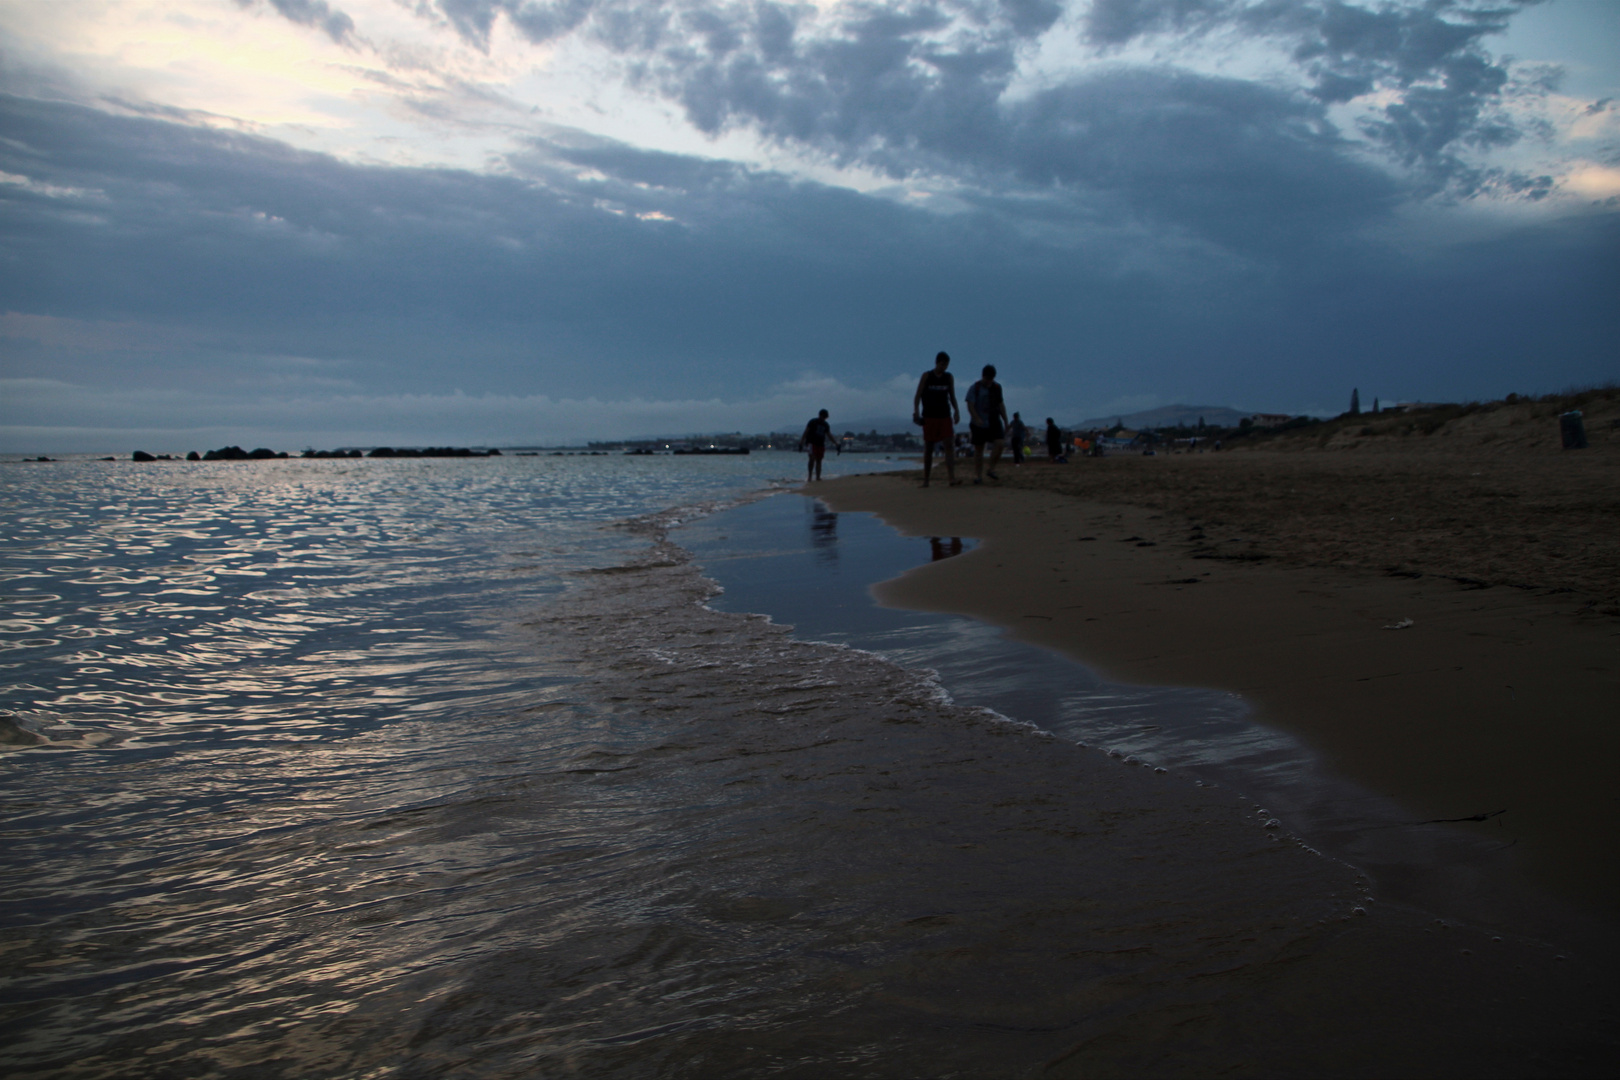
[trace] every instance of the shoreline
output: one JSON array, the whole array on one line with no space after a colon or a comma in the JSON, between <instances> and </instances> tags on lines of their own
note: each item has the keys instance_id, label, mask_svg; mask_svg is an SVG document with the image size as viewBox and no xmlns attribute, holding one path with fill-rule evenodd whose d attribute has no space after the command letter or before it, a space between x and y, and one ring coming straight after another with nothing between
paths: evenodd
<instances>
[{"instance_id":1,"label":"shoreline","mask_svg":"<svg viewBox=\"0 0 1620 1080\"><path fill-rule=\"evenodd\" d=\"M787 1075L824 1076L831 1060L875 1075L1074 1076L1181 1075L1608 1075L1616 1046L1606 995L1612 967L1594 946L1570 951L1523 933L1500 933L1369 894L1365 874L1265 825L1242 793L1133 765L951 698L929 674L874 652L795 637L794 628L756 612L716 610L707 603L721 588L659 520L646 521L650 548L526 623L567 644L587 698L670 721L641 746L589 753L590 785L638 807L671 799L657 814L659 905L646 913L662 938L686 925L682 903L748 928L703 948L703 969L758 996L775 986L796 1004L747 1006L744 1029L669 1024L667 1060L687 1060L702 1045L704 1075L755 1075L766 1061ZM670 874L694 878L669 894ZM732 1002L732 990L694 1000Z\"/></svg>"},{"instance_id":2,"label":"shoreline","mask_svg":"<svg viewBox=\"0 0 1620 1080\"><path fill-rule=\"evenodd\" d=\"M1493 815L1451 827L1513 845L1524 878L1613 929L1620 900L1620 804L1611 791L1620 744L1610 713L1620 694L1620 621L1582 608L1569 595L1473 586L1442 577L1390 577L1347 567L1208 557L1203 530L1170 506L1144 507L1010 486L919 489L914 473L844 477L800 489L838 511L870 512L905 534L974 536L982 541L971 553L911 570L872 589L882 604L971 616L1001 627L1012 637L1054 649L1117 681L1230 690L1252 706L1256 721L1299 735L1340 774L1411 809L1423 821ZM1512 902L1490 895L1488 882L1455 882L1488 909ZM1506 909L1499 921L1520 921Z\"/></svg>"}]
</instances>

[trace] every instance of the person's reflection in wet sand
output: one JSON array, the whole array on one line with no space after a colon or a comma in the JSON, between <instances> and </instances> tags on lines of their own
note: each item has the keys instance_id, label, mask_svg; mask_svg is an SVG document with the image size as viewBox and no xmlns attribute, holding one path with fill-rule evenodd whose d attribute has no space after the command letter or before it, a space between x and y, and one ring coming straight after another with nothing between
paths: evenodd
<instances>
[{"instance_id":1,"label":"person's reflection in wet sand","mask_svg":"<svg viewBox=\"0 0 1620 1080\"><path fill-rule=\"evenodd\" d=\"M811 540L819 559L828 562L836 562L838 557L837 546L837 515L818 502L812 504L812 516L810 524Z\"/></svg>"},{"instance_id":2,"label":"person's reflection in wet sand","mask_svg":"<svg viewBox=\"0 0 1620 1080\"><path fill-rule=\"evenodd\" d=\"M929 538L931 547L931 561L939 561L962 553L963 546L961 537L950 537L948 543L944 538L935 536Z\"/></svg>"}]
</instances>

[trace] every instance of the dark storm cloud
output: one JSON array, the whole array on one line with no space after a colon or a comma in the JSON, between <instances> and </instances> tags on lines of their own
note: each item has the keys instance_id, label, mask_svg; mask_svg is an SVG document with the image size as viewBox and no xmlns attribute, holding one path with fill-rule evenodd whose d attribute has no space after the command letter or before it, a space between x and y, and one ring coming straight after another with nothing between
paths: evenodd
<instances>
[{"instance_id":1,"label":"dark storm cloud","mask_svg":"<svg viewBox=\"0 0 1620 1080\"><path fill-rule=\"evenodd\" d=\"M1335 371L1383 374L1395 395L1439 397L1448 385L1529 386L1505 376L1539 356L1558 356L1559 370L1601 372L1617 319L1599 297L1620 286L1612 216L1563 229L1538 228L1485 247L1436 252L1417 264L1326 220L1347 205L1366 221L1385 192L1370 181L1350 200L1328 144L1309 132L1253 158L1296 162L1298 174L1280 181L1194 162L1186 175L1151 172L1137 158L1084 164L1116 189L1202 187L1204 235L1259 218L1245 199L1298 203L1277 237L1250 242L1265 260L1094 214L1069 200L983 194L948 215L726 163L647 151L569 131L534 138L504 176L348 164L256 137L18 97L0 98L0 173L7 307L27 315L6 345L6 376L93 387L204 388L247 399L302 387L327 399L339 384L359 395L439 392L733 398L813 370L857 384L886 380L938 347L1007 363L1025 384L1098 403L1151 385L1165 396L1255 400L1249 407L1304 408ZM1241 88L1197 82L1061 106L1096 129L1130 102L1211 101ZM1310 190L1340 198L1321 214L1308 210ZM1147 191L1150 204L1176 197L1192 219L1196 198ZM1431 387L1410 388L1417 369L1446 373ZM1126 116L1114 121L1136 137L1152 126ZM1060 151L1053 173L1080 167Z\"/></svg>"},{"instance_id":2,"label":"dark storm cloud","mask_svg":"<svg viewBox=\"0 0 1620 1080\"><path fill-rule=\"evenodd\" d=\"M355 27L352 18L344 12L333 8L324 0L264 0L279 14L297 24L320 29L338 44L351 44ZM259 0L235 0L242 8L252 8L258 5Z\"/></svg>"},{"instance_id":3,"label":"dark storm cloud","mask_svg":"<svg viewBox=\"0 0 1620 1080\"><path fill-rule=\"evenodd\" d=\"M1524 135L1519 126L1501 106L1512 77L1506 64L1495 61L1481 44L1484 37L1504 31L1515 12L1540 0L1474 3L1445 0L1411 5L1385 4L1238 2L1231 0L1097 0L1084 21L1088 39L1100 45L1119 46L1141 38L1165 34L1208 34L1221 29L1282 42L1309 82L1307 93L1325 104L1341 103L1376 90L1393 91L1398 98L1361 124L1362 133L1400 163L1426 172L1433 187L1446 186L1466 196L1496 185L1539 198L1551 189L1547 179L1470 168L1458 157L1457 149L1511 145Z\"/></svg>"},{"instance_id":4,"label":"dark storm cloud","mask_svg":"<svg viewBox=\"0 0 1620 1080\"><path fill-rule=\"evenodd\" d=\"M467 360L453 375L466 386L589 384L611 370L647 393L706 382L717 390L737 383L721 368L694 377L696 360L753 357L756 374L792 375L850 334L849 323L876 326L873 347L895 346L882 312L913 310L929 288L962 289L961 271L934 271L964 258L981 270L1020 262L1032 249L1009 230L945 221L881 200L725 164L650 153L582 136L537 140L514 163L518 177L349 165L256 137L9 96L0 101L9 141L0 145L0 171L30 181L0 189L8 301L13 310L60 318L178 322L205 329L219 352L285 352L386 361L390 377L407 387L434 385L446 376L431 363L448 352ZM46 374L14 356L11 374ZM145 353L117 360L135 366L159 362Z\"/></svg>"}]
</instances>

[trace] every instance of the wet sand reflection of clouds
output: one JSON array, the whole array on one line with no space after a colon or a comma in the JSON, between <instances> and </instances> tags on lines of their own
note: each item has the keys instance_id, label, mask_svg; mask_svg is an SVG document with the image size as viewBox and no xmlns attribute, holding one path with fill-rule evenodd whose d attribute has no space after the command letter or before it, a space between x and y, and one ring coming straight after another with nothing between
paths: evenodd
<instances>
[{"instance_id":1,"label":"wet sand reflection of clouds","mask_svg":"<svg viewBox=\"0 0 1620 1080\"><path fill-rule=\"evenodd\" d=\"M810 531L811 541L818 561L835 565L838 559L837 536L837 513L831 511L820 501L807 500L806 505L810 512Z\"/></svg>"},{"instance_id":2,"label":"wet sand reflection of clouds","mask_svg":"<svg viewBox=\"0 0 1620 1080\"><path fill-rule=\"evenodd\" d=\"M948 541L944 537L929 536L931 551L931 561L940 561L961 554L963 550L962 537L950 537Z\"/></svg>"}]
</instances>

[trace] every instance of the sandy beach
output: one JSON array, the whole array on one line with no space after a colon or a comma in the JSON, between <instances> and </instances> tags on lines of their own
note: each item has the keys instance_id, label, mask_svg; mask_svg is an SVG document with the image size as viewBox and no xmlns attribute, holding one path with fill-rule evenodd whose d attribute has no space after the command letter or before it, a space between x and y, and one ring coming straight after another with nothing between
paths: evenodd
<instances>
[{"instance_id":1,"label":"sandy beach","mask_svg":"<svg viewBox=\"0 0 1620 1080\"><path fill-rule=\"evenodd\" d=\"M999 485L919 488L919 473L848 478L814 487L834 510L871 511L907 533L982 537L971 554L918 569L879 588L880 599L897 606L968 614L996 623L1016 637L1056 648L1121 681L1221 688L1242 694L1260 722L1295 732L1353 781L1402 802L1421 820L1486 817L1455 825L1512 843L1519 868L1536 883L1606 922L1620 910L1620 802L1612 783L1620 757L1615 702L1620 701L1620 446L1614 431L1615 393L1585 402L1591 448L1562 452L1550 407L1526 403L1448 419L1426 435L1410 416L1329 428L1217 453L1134 455L1002 467Z\"/></svg>"}]
</instances>

